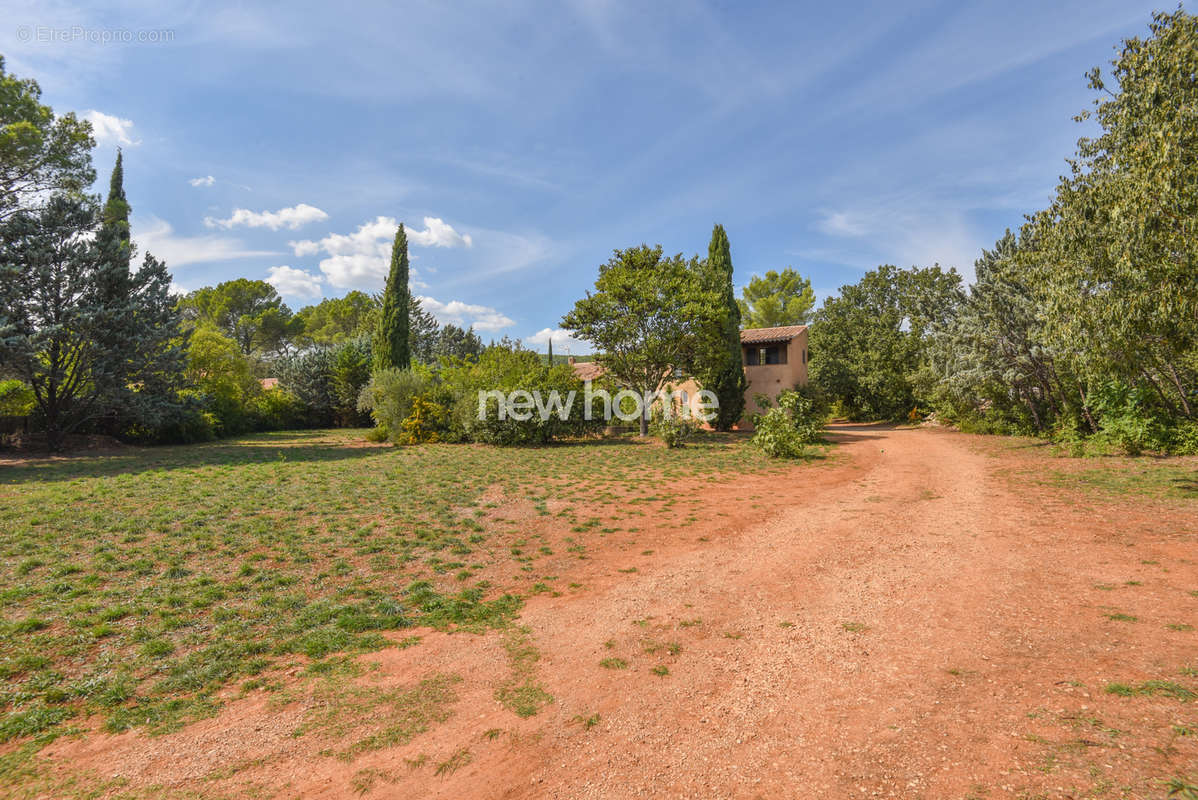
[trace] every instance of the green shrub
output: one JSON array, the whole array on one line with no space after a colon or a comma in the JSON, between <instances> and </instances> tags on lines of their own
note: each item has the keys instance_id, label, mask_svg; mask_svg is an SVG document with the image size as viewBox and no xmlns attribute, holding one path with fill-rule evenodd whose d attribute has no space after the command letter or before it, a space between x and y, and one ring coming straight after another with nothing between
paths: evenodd
<instances>
[{"instance_id":1,"label":"green shrub","mask_svg":"<svg viewBox=\"0 0 1198 800\"><path fill-rule=\"evenodd\" d=\"M544 443L563 437L584 435L601 430L604 421L595 414L591 420L585 420L584 385L568 364L548 365L535 353L507 343L487 348L475 363L458 359L444 364L441 371L445 389L452 398L452 408L449 423L451 433L480 442L502 445L518 445ZM559 413L552 413L544 421L534 408L528 419L518 419L509 414L500 419L498 397L488 397L480 419L479 391L484 392L497 391L506 397L516 391L524 391L535 397L539 394L543 402L551 403L551 393L556 391L564 409L571 392L576 393L563 420Z\"/></svg>"},{"instance_id":2,"label":"green shrub","mask_svg":"<svg viewBox=\"0 0 1198 800\"><path fill-rule=\"evenodd\" d=\"M776 406L754 417L755 432L751 440L752 444L771 457L778 458L800 458L807 455L809 445L817 440L825 418L816 413L816 399L797 391L784 391L779 395ZM756 401L760 407L770 403L766 398L758 397Z\"/></svg>"},{"instance_id":3,"label":"green shrub","mask_svg":"<svg viewBox=\"0 0 1198 800\"><path fill-rule=\"evenodd\" d=\"M418 396L413 400L410 413L402 424L402 429L396 440L397 444L420 444L440 441L441 432L445 430L448 411L445 407L422 396Z\"/></svg>"},{"instance_id":4,"label":"green shrub","mask_svg":"<svg viewBox=\"0 0 1198 800\"><path fill-rule=\"evenodd\" d=\"M699 430L699 424L693 419L674 413L667 417L659 409L655 410L650 426L650 433L661 440L668 448L672 449L682 447Z\"/></svg>"},{"instance_id":5,"label":"green shrub","mask_svg":"<svg viewBox=\"0 0 1198 800\"><path fill-rule=\"evenodd\" d=\"M418 365L413 369L390 368L375 372L360 394L357 407L359 411L370 414L378 427L388 431L392 440L402 435L404 422L411 413L414 401L419 397L429 392L433 387L432 377L427 370Z\"/></svg>"},{"instance_id":6,"label":"green shrub","mask_svg":"<svg viewBox=\"0 0 1198 800\"><path fill-rule=\"evenodd\" d=\"M251 396L246 405L246 411L249 417L251 427L256 430L282 430L303 427L305 423L305 407L298 397L286 390L274 388L265 390Z\"/></svg>"}]
</instances>

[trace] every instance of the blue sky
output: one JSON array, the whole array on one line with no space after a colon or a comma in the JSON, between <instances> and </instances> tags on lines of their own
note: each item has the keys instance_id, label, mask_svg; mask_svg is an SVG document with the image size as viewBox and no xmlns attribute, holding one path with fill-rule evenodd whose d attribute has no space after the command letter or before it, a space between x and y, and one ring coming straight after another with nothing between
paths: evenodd
<instances>
[{"instance_id":1,"label":"blue sky","mask_svg":"<svg viewBox=\"0 0 1198 800\"><path fill-rule=\"evenodd\" d=\"M564 1L222 4L6 2L0 46L10 72L37 79L54 109L90 115L98 129L97 167L104 185L118 144L124 149L135 239L170 265L177 286L185 291L240 276L273 280L292 308L354 289L381 289L394 220L412 231L413 289L442 320L475 325L484 339L507 334L541 346L614 248L658 242L669 252L704 253L714 221L729 232L738 287L754 273L791 266L810 277L821 298L881 263L954 266L971 276L973 259L1027 212L1044 207L1083 127L1071 119L1092 101L1083 73L1110 60L1120 39L1145 33L1153 5L1129 0L1072 2L790 3Z\"/></svg>"}]
</instances>

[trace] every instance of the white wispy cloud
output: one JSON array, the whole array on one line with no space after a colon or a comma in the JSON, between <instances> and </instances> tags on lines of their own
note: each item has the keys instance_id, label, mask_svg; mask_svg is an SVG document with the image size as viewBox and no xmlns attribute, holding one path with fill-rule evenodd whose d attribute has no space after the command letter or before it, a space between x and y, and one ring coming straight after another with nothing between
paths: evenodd
<instances>
[{"instance_id":1,"label":"white wispy cloud","mask_svg":"<svg viewBox=\"0 0 1198 800\"><path fill-rule=\"evenodd\" d=\"M850 237L862 236L868 232L868 228L864 220L845 212L826 212L824 218L817 224L820 230L831 235Z\"/></svg>"},{"instance_id":2,"label":"white wispy cloud","mask_svg":"<svg viewBox=\"0 0 1198 800\"><path fill-rule=\"evenodd\" d=\"M266 281L275 287L280 294L287 296L317 297L322 294L322 277L304 270L285 265L269 267Z\"/></svg>"},{"instance_id":3,"label":"white wispy cloud","mask_svg":"<svg viewBox=\"0 0 1198 800\"><path fill-rule=\"evenodd\" d=\"M410 229L406 231L409 241L420 246L449 248L456 247L471 247L473 243L469 235L460 234L450 225L439 218L431 217L423 217L425 231Z\"/></svg>"},{"instance_id":4,"label":"white wispy cloud","mask_svg":"<svg viewBox=\"0 0 1198 800\"><path fill-rule=\"evenodd\" d=\"M293 231L307 224L326 220L329 216L323 210L307 204L301 203L293 207L285 208L273 212L269 211L257 212L241 208L236 208L228 219L221 219L206 217L204 222L207 227L218 227L224 229L240 226L255 228L265 227L271 230L278 230L285 227Z\"/></svg>"},{"instance_id":5,"label":"white wispy cloud","mask_svg":"<svg viewBox=\"0 0 1198 800\"><path fill-rule=\"evenodd\" d=\"M592 348L589 342L574 337L572 331L560 328L551 328L547 327L523 339L524 343L547 348L551 339L555 354L583 354L590 353Z\"/></svg>"},{"instance_id":6,"label":"white wispy cloud","mask_svg":"<svg viewBox=\"0 0 1198 800\"><path fill-rule=\"evenodd\" d=\"M132 132L134 125L133 121L104 113L94 109L85 112L84 117L92 126L95 140L101 144L117 144L127 146L136 146L141 143L140 139L134 140Z\"/></svg>"},{"instance_id":7,"label":"white wispy cloud","mask_svg":"<svg viewBox=\"0 0 1198 800\"><path fill-rule=\"evenodd\" d=\"M155 217L150 217L144 220L134 219L132 225L133 238L142 252L150 252L167 263L172 268L194 263L203 263L254 257L278 255L275 251L247 249L239 239L220 235L180 236L175 234L172 226L167 222Z\"/></svg>"},{"instance_id":8,"label":"white wispy cloud","mask_svg":"<svg viewBox=\"0 0 1198 800\"><path fill-rule=\"evenodd\" d=\"M206 176L189 179L188 183L194 187L210 187L214 185L216 179L211 174Z\"/></svg>"},{"instance_id":9,"label":"white wispy cloud","mask_svg":"<svg viewBox=\"0 0 1198 800\"><path fill-rule=\"evenodd\" d=\"M481 331L496 331L515 325L514 321L496 309L487 306L471 304L456 300L445 303L426 296L420 296L419 299L423 308L434 315L441 323L450 323L463 327L472 327Z\"/></svg>"}]
</instances>

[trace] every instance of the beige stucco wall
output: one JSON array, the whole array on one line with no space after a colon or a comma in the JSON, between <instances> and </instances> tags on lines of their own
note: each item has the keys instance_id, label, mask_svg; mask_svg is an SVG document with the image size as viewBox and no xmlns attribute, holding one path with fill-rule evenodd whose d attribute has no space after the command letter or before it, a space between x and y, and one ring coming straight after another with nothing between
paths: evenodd
<instances>
[{"instance_id":1,"label":"beige stucco wall","mask_svg":"<svg viewBox=\"0 0 1198 800\"><path fill-rule=\"evenodd\" d=\"M804 354L807 348L807 331L805 330L790 340L787 351L787 364L744 366L748 386L745 393L745 415L738 429L752 429L748 416L763 411L753 401L755 394L764 394L774 399L781 391L807 385L808 379L807 363ZM693 378L670 384L673 391L685 391L692 414L699 414L698 392L701 387ZM742 363L744 359L744 349L742 345Z\"/></svg>"},{"instance_id":2,"label":"beige stucco wall","mask_svg":"<svg viewBox=\"0 0 1198 800\"><path fill-rule=\"evenodd\" d=\"M762 409L757 406L753 399L756 394L764 394L774 399L781 391L807 385L808 380L807 359L803 357L807 349L807 331L803 330L788 343L787 364L745 366L745 372L748 383L745 394L746 403L744 423L739 427L750 428L748 417L754 413L761 413Z\"/></svg>"}]
</instances>

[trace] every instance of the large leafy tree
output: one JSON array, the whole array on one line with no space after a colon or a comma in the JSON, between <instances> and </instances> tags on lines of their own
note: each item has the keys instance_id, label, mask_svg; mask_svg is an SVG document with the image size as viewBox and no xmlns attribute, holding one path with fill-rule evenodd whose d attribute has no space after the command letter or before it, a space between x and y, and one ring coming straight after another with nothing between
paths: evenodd
<instances>
[{"instance_id":1,"label":"large leafy tree","mask_svg":"<svg viewBox=\"0 0 1198 800\"><path fill-rule=\"evenodd\" d=\"M241 278L191 292L181 299L179 306L184 318L190 322L209 324L222 331L236 342L243 355L260 357L284 354L303 330L303 321L295 317L272 285L264 281Z\"/></svg>"},{"instance_id":2,"label":"large leafy tree","mask_svg":"<svg viewBox=\"0 0 1198 800\"><path fill-rule=\"evenodd\" d=\"M1198 17L1180 10L1154 14L1150 38L1125 40L1108 79L1096 67L1090 74L1090 86L1101 93L1093 111L1078 117L1095 119L1102 128L1098 137L1080 139L1070 174L1061 180L1054 203L1030 222L1023 235L1032 244L1021 253L1021 261L1035 285L1048 338L1081 378L1082 415L1092 427L1089 394L1110 381L1147 387L1175 417L1196 417L1195 396L1198 386L1198 180Z\"/></svg>"},{"instance_id":3,"label":"large leafy tree","mask_svg":"<svg viewBox=\"0 0 1198 800\"><path fill-rule=\"evenodd\" d=\"M932 326L946 326L955 314L961 299L960 278L954 270L944 271L938 267L904 270L886 264L866 274L857 284L842 287L839 295L828 299L817 315L810 334L811 380L851 415L858 418L887 419L909 414L916 404L915 377L925 358L925 337Z\"/></svg>"},{"instance_id":4,"label":"large leafy tree","mask_svg":"<svg viewBox=\"0 0 1198 800\"><path fill-rule=\"evenodd\" d=\"M409 316L411 297L409 285L409 266L408 243L402 222L397 230L393 244L389 274L383 296L381 313L373 345L374 370L395 368L406 369L410 367L411 359Z\"/></svg>"},{"instance_id":5,"label":"large leafy tree","mask_svg":"<svg viewBox=\"0 0 1198 800\"><path fill-rule=\"evenodd\" d=\"M722 225L716 224L713 230L707 258L700 266L699 275L704 287L719 301L712 305L705 345L695 359L694 371L700 384L715 393L719 403L714 423L717 430L729 430L742 417L745 402L744 395L747 385L743 367L740 340L741 315L733 287L733 268L728 237Z\"/></svg>"},{"instance_id":6,"label":"large leafy tree","mask_svg":"<svg viewBox=\"0 0 1198 800\"><path fill-rule=\"evenodd\" d=\"M303 329L302 339L305 343L317 345L334 345L374 332L382 303L377 296L354 290L342 297L326 298L315 304L300 309L295 316L302 321Z\"/></svg>"},{"instance_id":7,"label":"large leafy tree","mask_svg":"<svg viewBox=\"0 0 1198 800\"><path fill-rule=\"evenodd\" d=\"M665 257L660 246L641 246L614 251L611 260L600 266L594 292L577 301L573 309L563 317L561 325L594 344L601 354L596 358L617 383L645 395L659 391L673 378L675 369L689 369L711 319L711 307L719 303L703 287L697 275L698 260L686 260L680 255ZM640 425L641 436L647 435L649 409L644 407Z\"/></svg>"},{"instance_id":8,"label":"large leafy tree","mask_svg":"<svg viewBox=\"0 0 1198 800\"><path fill-rule=\"evenodd\" d=\"M739 305L742 324L747 328L761 328L805 324L809 321L815 302L815 296L810 281L788 266L780 272L772 270L766 272L764 276L754 275L743 289Z\"/></svg>"},{"instance_id":9,"label":"large leafy tree","mask_svg":"<svg viewBox=\"0 0 1198 800\"><path fill-rule=\"evenodd\" d=\"M55 196L37 211L18 211L0 225L0 363L31 387L44 420L49 447L59 449L64 436L103 412L101 400L107 380L102 348L96 344L104 311L97 301L97 250L87 237L94 229L96 214L92 205L78 198Z\"/></svg>"},{"instance_id":10,"label":"large leafy tree","mask_svg":"<svg viewBox=\"0 0 1198 800\"><path fill-rule=\"evenodd\" d=\"M41 89L34 80L17 78L4 70L4 59L0 56L0 220L52 194L83 195L96 178L91 161L91 150L94 145L90 123L77 119L73 113L56 116L51 108L41 103Z\"/></svg>"},{"instance_id":11,"label":"large leafy tree","mask_svg":"<svg viewBox=\"0 0 1198 800\"><path fill-rule=\"evenodd\" d=\"M1046 432L1055 418L1074 404L1075 393L1069 374L1062 371L1053 348L1047 344L1033 289L1018 265L1020 244L1009 230L990 250L985 250L975 264L976 279L956 314L944 324L933 324L928 349L923 391L934 399L936 407L952 420L985 414L1015 429Z\"/></svg>"}]
</instances>

